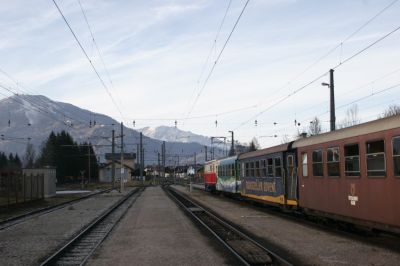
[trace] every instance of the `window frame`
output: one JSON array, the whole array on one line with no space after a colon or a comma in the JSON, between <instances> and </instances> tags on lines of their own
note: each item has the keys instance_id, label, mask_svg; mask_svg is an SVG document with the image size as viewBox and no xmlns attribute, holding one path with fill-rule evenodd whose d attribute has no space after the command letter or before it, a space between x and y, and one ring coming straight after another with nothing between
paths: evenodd
<instances>
[{"instance_id":1,"label":"window frame","mask_svg":"<svg viewBox=\"0 0 400 266\"><path fill-rule=\"evenodd\" d=\"M261 161L262 177L264 178L268 177L267 161L267 159L262 159Z\"/></svg>"},{"instance_id":2,"label":"window frame","mask_svg":"<svg viewBox=\"0 0 400 266\"><path fill-rule=\"evenodd\" d=\"M261 177L260 174L260 160L256 160L254 164L255 176L256 178L260 178Z\"/></svg>"},{"instance_id":3,"label":"window frame","mask_svg":"<svg viewBox=\"0 0 400 266\"><path fill-rule=\"evenodd\" d=\"M283 165L283 161L281 157L279 156L273 158L274 166L274 177L277 178L283 178L284 172ZM282 176L277 176L276 173L277 173L276 169L279 168L280 168L280 175ZM276 166L275 160L279 160L279 166Z\"/></svg>"},{"instance_id":4,"label":"window frame","mask_svg":"<svg viewBox=\"0 0 400 266\"><path fill-rule=\"evenodd\" d=\"M400 174L396 175L395 170L395 164L394 159L396 158L400 158L400 153L399 155L395 155L394 152L394 139L399 139L400 141L400 135L398 136L393 136L392 139L391 144L392 144L391 148L392 152L393 168L393 176L397 178L400 178Z\"/></svg>"},{"instance_id":5,"label":"window frame","mask_svg":"<svg viewBox=\"0 0 400 266\"><path fill-rule=\"evenodd\" d=\"M388 177L387 176L387 160L386 151L385 146L386 148L386 143L384 138L380 139L374 139L365 141L365 165L366 177L374 179L375 178L380 178L380 179ZM368 174L369 170L368 169L368 161L367 159L368 155L373 155L380 154L383 153L384 157L384 169L385 173L384 175L370 176ZM383 152L375 153L367 153L367 144L372 142L376 142L378 141L383 141L383 146L384 150ZM378 169L377 171L379 171Z\"/></svg>"},{"instance_id":6,"label":"window frame","mask_svg":"<svg viewBox=\"0 0 400 266\"><path fill-rule=\"evenodd\" d=\"M328 147L326 150L326 158L327 172L327 176L331 178L339 178L341 177L340 158L340 147L338 146L331 146L333 147ZM329 150L335 150L333 149L337 149L338 161L329 161L329 159L328 154ZM334 164L332 163L337 163L338 165L338 175L330 175L329 170L329 164Z\"/></svg>"},{"instance_id":7,"label":"window frame","mask_svg":"<svg viewBox=\"0 0 400 266\"><path fill-rule=\"evenodd\" d=\"M323 148L317 148L312 151L312 173L313 177L322 178L324 177L324 152ZM321 164L322 166L322 175L315 175L314 172L314 165L317 164ZM314 152L317 152L315 151L320 151L321 153L321 162L315 162L313 157Z\"/></svg>"},{"instance_id":8,"label":"window frame","mask_svg":"<svg viewBox=\"0 0 400 266\"><path fill-rule=\"evenodd\" d=\"M360 178L361 176L361 163L360 156L361 158L360 146L361 146L359 142L354 142L356 143L351 143L345 144L343 145L344 159L344 176L347 178ZM359 171L346 171L346 158L350 158L348 157L358 157L358 167ZM358 146L358 155L356 156L346 156L346 146L353 146L356 145ZM358 172L358 175L353 175L355 176L349 175L346 174L350 172Z\"/></svg>"},{"instance_id":9,"label":"window frame","mask_svg":"<svg viewBox=\"0 0 400 266\"><path fill-rule=\"evenodd\" d=\"M271 158L267 158L267 177L271 178L275 177L275 171L274 162L274 158L270 157ZM271 163L273 164L269 164L269 161L273 162ZM270 169L270 166L272 171L271 172L269 171Z\"/></svg>"},{"instance_id":10,"label":"window frame","mask_svg":"<svg viewBox=\"0 0 400 266\"><path fill-rule=\"evenodd\" d=\"M308 167L309 163L308 157L308 152L306 151L302 152L301 152L300 156L301 156L300 160L301 159L302 170L301 174L302 172L302 177L307 178L309 177L309 171ZM306 157L306 162L304 165L303 160L303 155L307 156ZM306 169L306 175L304 175L304 169Z\"/></svg>"},{"instance_id":11,"label":"window frame","mask_svg":"<svg viewBox=\"0 0 400 266\"><path fill-rule=\"evenodd\" d=\"M255 163L254 161L250 161L250 165L249 163L250 167L249 167L250 169L250 177L256 177L255 174Z\"/></svg>"}]
</instances>

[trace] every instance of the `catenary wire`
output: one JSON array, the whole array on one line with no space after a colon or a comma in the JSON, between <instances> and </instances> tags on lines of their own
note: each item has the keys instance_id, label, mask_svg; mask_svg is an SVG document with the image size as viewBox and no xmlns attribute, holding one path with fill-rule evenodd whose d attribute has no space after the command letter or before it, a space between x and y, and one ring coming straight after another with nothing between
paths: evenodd
<instances>
[{"instance_id":1,"label":"catenary wire","mask_svg":"<svg viewBox=\"0 0 400 266\"><path fill-rule=\"evenodd\" d=\"M66 24L73 36L81 50L90 64L97 77L101 83L103 87L109 96L112 102L118 111L122 118L123 117L124 117L114 98L110 92L107 86L94 65L92 61L89 57L87 53L71 27L69 23L58 5L55 0L52 0L57 9L62 17L62 18Z\"/></svg>"}]
</instances>

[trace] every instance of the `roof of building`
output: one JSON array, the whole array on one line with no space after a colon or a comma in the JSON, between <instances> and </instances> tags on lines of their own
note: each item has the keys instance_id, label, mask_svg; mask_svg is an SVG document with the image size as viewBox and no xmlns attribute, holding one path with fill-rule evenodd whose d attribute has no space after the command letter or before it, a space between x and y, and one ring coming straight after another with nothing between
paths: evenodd
<instances>
[{"instance_id":1,"label":"roof of building","mask_svg":"<svg viewBox=\"0 0 400 266\"><path fill-rule=\"evenodd\" d=\"M99 167L101 169L103 169L108 167L113 164L111 163L113 162L109 162L109 163L104 164ZM126 164L123 164L124 167L129 169L133 171L135 169L130 166Z\"/></svg>"}]
</instances>

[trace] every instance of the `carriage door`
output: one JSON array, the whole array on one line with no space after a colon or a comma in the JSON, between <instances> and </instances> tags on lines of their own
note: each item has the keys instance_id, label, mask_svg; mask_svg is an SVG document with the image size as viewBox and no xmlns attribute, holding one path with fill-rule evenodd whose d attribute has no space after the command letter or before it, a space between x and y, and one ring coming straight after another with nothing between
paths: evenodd
<instances>
[{"instance_id":1,"label":"carriage door","mask_svg":"<svg viewBox=\"0 0 400 266\"><path fill-rule=\"evenodd\" d=\"M286 168L287 173L286 188L287 195L287 199L296 200L297 198L297 178L295 164L294 158L294 154L288 154L287 157L287 165L286 163L287 170Z\"/></svg>"}]
</instances>

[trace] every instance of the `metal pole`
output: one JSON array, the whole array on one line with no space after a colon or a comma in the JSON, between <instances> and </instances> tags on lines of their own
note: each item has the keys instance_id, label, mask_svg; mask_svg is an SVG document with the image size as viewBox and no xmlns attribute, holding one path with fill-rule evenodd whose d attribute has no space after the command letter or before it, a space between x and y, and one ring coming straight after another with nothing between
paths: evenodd
<instances>
[{"instance_id":1,"label":"metal pole","mask_svg":"<svg viewBox=\"0 0 400 266\"><path fill-rule=\"evenodd\" d=\"M141 153L139 148L139 144L137 142L136 146L137 146L136 148L137 154L136 158L137 156L137 164L139 167L140 170L140 165L141 155L140 155ZM140 178L140 174L139 172L139 176Z\"/></svg>"},{"instance_id":2,"label":"metal pole","mask_svg":"<svg viewBox=\"0 0 400 266\"><path fill-rule=\"evenodd\" d=\"M334 70L332 69L330 69L330 107L330 130L333 131L335 130L335 124L336 120L335 113L335 108L334 89Z\"/></svg>"},{"instance_id":3,"label":"metal pole","mask_svg":"<svg viewBox=\"0 0 400 266\"><path fill-rule=\"evenodd\" d=\"M88 149L88 184L90 184L91 180L91 162L90 158L91 160L90 156L91 158L90 151L90 144L89 142Z\"/></svg>"},{"instance_id":4,"label":"metal pole","mask_svg":"<svg viewBox=\"0 0 400 266\"><path fill-rule=\"evenodd\" d=\"M115 186L115 131L113 128L112 133L112 152L111 156L112 162L112 173L111 171L112 179L112 187L114 190Z\"/></svg>"},{"instance_id":5,"label":"metal pole","mask_svg":"<svg viewBox=\"0 0 400 266\"><path fill-rule=\"evenodd\" d=\"M123 166L124 156L123 135L123 122L121 122L121 163L121 169L120 186L120 193L122 193L124 188L123 178L124 174L124 168Z\"/></svg>"},{"instance_id":6,"label":"metal pole","mask_svg":"<svg viewBox=\"0 0 400 266\"><path fill-rule=\"evenodd\" d=\"M140 134L140 148L139 146L140 154L140 175L139 173L140 179L144 180L143 179L143 145L142 141L143 135L141 131Z\"/></svg>"},{"instance_id":7,"label":"metal pole","mask_svg":"<svg viewBox=\"0 0 400 266\"><path fill-rule=\"evenodd\" d=\"M163 178L165 178L165 168L166 156L165 141L163 141L162 148L162 164L163 174Z\"/></svg>"},{"instance_id":8,"label":"metal pole","mask_svg":"<svg viewBox=\"0 0 400 266\"><path fill-rule=\"evenodd\" d=\"M158 173L159 179L161 177L160 170L160 152L158 152Z\"/></svg>"},{"instance_id":9,"label":"metal pole","mask_svg":"<svg viewBox=\"0 0 400 266\"><path fill-rule=\"evenodd\" d=\"M144 170L144 158L145 150L146 149L142 148L142 153L141 151L142 157L142 161L141 159L143 174L143 181L145 181L146 177Z\"/></svg>"},{"instance_id":10,"label":"metal pole","mask_svg":"<svg viewBox=\"0 0 400 266\"><path fill-rule=\"evenodd\" d=\"M231 134L231 149L229 153L230 156L233 156L235 154L234 145L234 133L233 131L229 131Z\"/></svg>"},{"instance_id":11,"label":"metal pole","mask_svg":"<svg viewBox=\"0 0 400 266\"><path fill-rule=\"evenodd\" d=\"M205 163L208 159L207 158L207 147L205 144L204 148L205 146Z\"/></svg>"}]
</instances>

